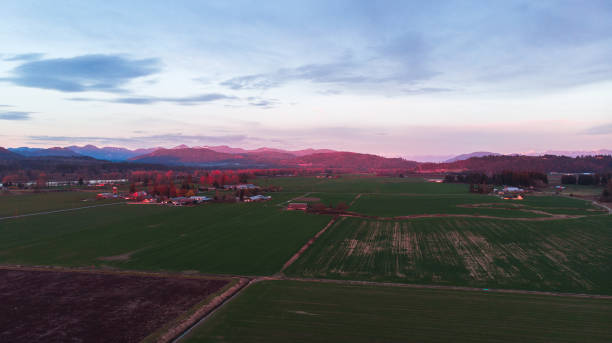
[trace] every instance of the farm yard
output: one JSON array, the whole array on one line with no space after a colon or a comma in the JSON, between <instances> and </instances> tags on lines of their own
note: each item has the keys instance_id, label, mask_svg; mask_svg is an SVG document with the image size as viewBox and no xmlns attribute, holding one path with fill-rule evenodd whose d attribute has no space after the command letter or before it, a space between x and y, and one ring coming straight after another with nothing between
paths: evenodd
<instances>
[{"instance_id":1,"label":"farm yard","mask_svg":"<svg viewBox=\"0 0 612 343\"><path fill-rule=\"evenodd\" d=\"M350 175L337 178L294 177L259 177L248 182L275 190L266 202L216 202L195 206L138 205L125 203L53 213L47 211L111 204L112 200L93 200L93 191L0 196L0 213L10 216L17 212L42 214L0 220L0 265L15 269L21 266L77 267L85 273L68 275L101 275L138 272L153 273L173 280L177 277L215 280L238 277L251 282L239 294L205 317L181 342L288 341L406 341L407 337L417 342L468 341L549 341L576 341L582 331L594 342L610 341L612 329L609 325L612 289L612 216L589 201L545 193L529 194L522 200L503 200L496 196L470 193L466 184L427 182L420 177L399 178ZM152 341L151 331L160 334L171 320L204 301L207 296L194 296L198 304L164 308L173 313L163 321L154 321L136 336ZM289 203L324 204L329 210L286 211ZM560 292L559 296L528 294L498 294L495 290L512 290ZM126 282L129 296L139 298L140 281ZM457 291L455 287L491 288L491 292ZM13 279L48 283L26 273ZM66 274L59 274L49 285L65 285ZM590 294L594 299L575 297L574 293ZM79 281L70 287L82 288L88 281ZM2 276L0 287L6 287L9 279ZM358 286L352 282L373 282ZM67 299L63 307L74 306ZM1 300L14 293L4 292ZM440 323L446 325L440 334Z\"/></svg>"},{"instance_id":2,"label":"farm yard","mask_svg":"<svg viewBox=\"0 0 612 343\"><path fill-rule=\"evenodd\" d=\"M612 294L612 218L606 216L572 220L563 220L540 222L510 221L467 218L428 218L405 221L384 221L343 218L328 230L323 237L284 273L291 275L315 278L345 279L485 287Z\"/></svg>"},{"instance_id":3,"label":"farm yard","mask_svg":"<svg viewBox=\"0 0 612 343\"><path fill-rule=\"evenodd\" d=\"M44 270L2 269L0 271L0 292L3 306L0 310L0 341L9 342L140 342L146 339L152 341L157 337L181 322L189 313L233 282L229 279L194 277L167 277L139 274L121 274Z\"/></svg>"},{"instance_id":4,"label":"farm yard","mask_svg":"<svg viewBox=\"0 0 612 343\"><path fill-rule=\"evenodd\" d=\"M612 308L612 299L581 299L565 297L405 288L399 287L348 285L295 281L264 281L253 284L187 336L185 341L189 343L210 342L416 342L423 343L454 342L610 342L612 338L610 323Z\"/></svg>"}]
</instances>

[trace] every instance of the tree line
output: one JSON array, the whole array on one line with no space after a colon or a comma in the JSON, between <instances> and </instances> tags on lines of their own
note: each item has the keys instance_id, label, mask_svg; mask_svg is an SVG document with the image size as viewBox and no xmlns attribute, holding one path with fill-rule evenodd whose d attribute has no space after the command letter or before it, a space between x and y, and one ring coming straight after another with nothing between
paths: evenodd
<instances>
[{"instance_id":1,"label":"tree line","mask_svg":"<svg viewBox=\"0 0 612 343\"><path fill-rule=\"evenodd\" d=\"M546 174L538 172L503 171L503 172L488 175L484 173L478 173L474 172L447 174L444 178L444 182L449 183L463 183L476 184L499 185L503 185L521 187L540 187L548 184L548 178Z\"/></svg>"}]
</instances>

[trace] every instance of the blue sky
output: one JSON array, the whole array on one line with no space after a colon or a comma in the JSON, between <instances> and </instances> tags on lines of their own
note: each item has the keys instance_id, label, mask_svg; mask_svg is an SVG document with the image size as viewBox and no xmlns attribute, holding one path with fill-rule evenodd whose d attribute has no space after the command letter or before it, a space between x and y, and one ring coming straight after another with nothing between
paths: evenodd
<instances>
[{"instance_id":1,"label":"blue sky","mask_svg":"<svg viewBox=\"0 0 612 343\"><path fill-rule=\"evenodd\" d=\"M250 148L264 146L295 149L305 147L330 148L399 156L459 153L480 150L503 152L612 148L612 1L225 1L3 1L0 26L0 146L51 146L77 144L116 145L131 147L225 144Z\"/></svg>"}]
</instances>

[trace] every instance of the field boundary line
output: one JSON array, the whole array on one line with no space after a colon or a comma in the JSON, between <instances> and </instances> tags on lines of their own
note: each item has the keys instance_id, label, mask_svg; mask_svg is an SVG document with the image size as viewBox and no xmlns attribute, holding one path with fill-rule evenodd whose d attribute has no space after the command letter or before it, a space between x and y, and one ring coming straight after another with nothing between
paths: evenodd
<instances>
[{"instance_id":1,"label":"field boundary line","mask_svg":"<svg viewBox=\"0 0 612 343\"><path fill-rule=\"evenodd\" d=\"M190 274L178 272L164 272L140 270L120 269L95 268L87 267L70 267L47 265L22 265L0 264L0 270L32 271L51 272L77 273L111 275L129 275L149 277L168 278L191 278L214 279L220 279L225 280L241 278L249 279L254 277L248 276L225 274L212 274L196 273Z\"/></svg>"},{"instance_id":2,"label":"field boundary line","mask_svg":"<svg viewBox=\"0 0 612 343\"><path fill-rule=\"evenodd\" d=\"M360 193L356 195L354 199L350 202L348 206L351 207L362 195L362 193Z\"/></svg>"},{"instance_id":3,"label":"field boundary line","mask_svg":"<svg viewBox=\"0 0 612 343\"><path fill-rule=\"evenodd\" d=\"M442 217L447 218L476 218L515 221L541 221L560 220L584 218L587 215L576 215L554 214L548 217L502 217L486 215L466 214L415 214L411 215L387 217L383 216L368 215L355 212L346 211L337 215L343 217L350 217L367 219L389 221L405 220L423 218L438 218ZM325 215L325 212L321 213Z\"/></svg>"},{"instance_id":4,"label":"field boundary line","mask_svg":"<svg viewBox=\"0 0 612 343\"><path fill-rule=\"evenodd\" d=\"M510 294L533 295L580 298L605 299L612 299L612 295L608 295L581 293L571 293L548 291L537 291L514 289L478 288L479 287L457 286L435 285L386 282L350 280L327 279L291 277L278 277L273 280L283 280L305 282L325 283L351 285L376 286L381 286L405 288L420 289L450 290L463 291L468 291L484 293L499 293Z\"/></svg>"},{"instance_id":5,"label":"field boundary line","mask_svg":"<svg viewBox=\"0 0 612 343\"><path fill-rule=\"evenodd\" d=\"M187 319L179 325L168 331L156 341L162 343L171 342L178 342L190 333L194 329L215 313L255 281L256 279L241 278L236 284L225 291L200 308Z\"/></svg>"},{"instance_id":6,"label":"field boundary line","mask_svg":"<svg viewBox=\"0 0 612 343\"><path fill-rule=\"evenodd\" d=\"M117 203L104 204L94 205L74 208L55 210L39 212L11 216L1 217L0 216L0 220L14 219L32 216L59 213L79 210L100 207L116 205L121 204L125 204L122 202L115 202Z\"/></svg>"},{"instance_id":7,"label":"field boundary line","mask_svg":"<svg viewBox=\"0 0 612 343\"><path fill-rule=\"evenodd\" d=\"M595 200L593 200L592 203L596 206L603 208L607 210L609 215L612 215L612 207L607 207L609 206L605 204L597 201Z\"/></svg>"},{"instance_id":8,"label":"field boundary line","mask_svg":"<svg viewBox=\"0 0 612 343\"><path fill-rule=\"evenodd\" d=\"M299 251L294 254L283 266L280 271L281 274L299 258L319 237L337 221L338 216L336 215L329 221L327 225L312 237L306 244L301 247Z\"/></svg>"},{"instance_id":9,"label":"field boundary line","mask_svg":"<svg viewBox=\"0 0 612 343\"><path fill-rule=\"evenodd\" d=\"M295 197L280 203L276 204L276 206L283 207L284 207L284 205L299 198L304 198L308 196L314 192L308 192L300 196Z\"/></svg>"}]
</instances>

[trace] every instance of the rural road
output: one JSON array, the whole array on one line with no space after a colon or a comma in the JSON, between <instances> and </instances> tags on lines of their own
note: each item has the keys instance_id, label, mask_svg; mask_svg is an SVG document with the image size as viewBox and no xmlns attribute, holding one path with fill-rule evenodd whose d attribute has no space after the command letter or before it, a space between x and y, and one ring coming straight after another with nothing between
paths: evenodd
<instances>
[{"instance_id":1,"label":"rural road","mask_svg":"<svg viewBox=\"0 0 612 343\"><path fill-rule=\"evenodd\" d=\"M75 208L55 210L49 211L38 212L12 216L0 217L0 220L13 219L26 217L33 216L49 214L59 213L79 210L84 209L100 207L107 206L122 204L124 203L122 202L116 202L118 203L103 204L87 206Z\"/></svg>"}]
</instances>

